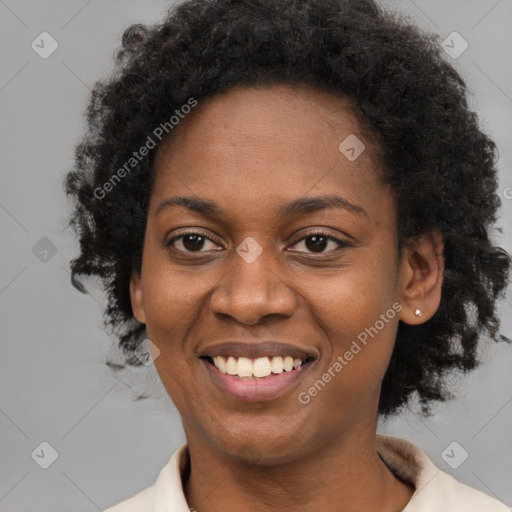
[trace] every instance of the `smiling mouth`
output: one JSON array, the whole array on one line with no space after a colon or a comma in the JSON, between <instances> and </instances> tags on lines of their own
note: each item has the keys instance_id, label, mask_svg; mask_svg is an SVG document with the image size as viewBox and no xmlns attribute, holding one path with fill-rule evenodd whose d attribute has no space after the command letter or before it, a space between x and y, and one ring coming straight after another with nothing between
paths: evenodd
<instances>
[{"instance_id":1,"label":"smiling mouth","mask_svg":"<svg viewBox=\"0 0 512 512\"><path fill-rule=\"evenodd\" d=\"M257 380L269 378L285 373L289 373L297 370L301 370L304 366L309 365L315 358L308 356L304 358L294 358L290 356L285 356L261 357L252 359L245 357L223 356L202 356L199 358L204 360L216 368L220 373L232 376L242 380Z\"/></svg>"}]
</instances>

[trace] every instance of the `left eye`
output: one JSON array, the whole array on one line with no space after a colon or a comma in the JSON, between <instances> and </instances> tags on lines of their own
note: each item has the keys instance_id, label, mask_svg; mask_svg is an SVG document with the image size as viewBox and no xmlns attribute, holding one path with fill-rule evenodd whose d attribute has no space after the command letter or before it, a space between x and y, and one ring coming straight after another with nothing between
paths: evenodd
<instances>
[{"instance_id":1,"label":"left eye","mask_svg":"<svg viewBox=\"0 0 512 512\"><path fill-rule=\"evenodd\" d=\"M331 242L334 246L332 250L336 250L336 249L349 246L350 245L328 234L319 232L320 233L311 233L299 240L294 246L299 246L302 242L306 248L310 251L314 253L318 253L331 252L325 250ZM303 251L297 251L300 252L305 252Z\"/></svg>"}]
</instances>

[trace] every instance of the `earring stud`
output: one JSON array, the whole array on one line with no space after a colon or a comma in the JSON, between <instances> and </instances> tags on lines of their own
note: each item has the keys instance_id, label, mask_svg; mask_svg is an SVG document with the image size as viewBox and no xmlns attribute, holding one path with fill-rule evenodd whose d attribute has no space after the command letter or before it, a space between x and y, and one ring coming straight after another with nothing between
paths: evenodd
<instances>
[{"instance_id":1,"label":"earring stud","mask_svg":"<svg viewBox=\"0 0 512 512\"><path fill-rule=\"evenodd\" d=\"M421 317L422 315L422 313L420 309L418 308L416 309L415 310L414 315L417 317Z\"/></svg>"}]
</instances>

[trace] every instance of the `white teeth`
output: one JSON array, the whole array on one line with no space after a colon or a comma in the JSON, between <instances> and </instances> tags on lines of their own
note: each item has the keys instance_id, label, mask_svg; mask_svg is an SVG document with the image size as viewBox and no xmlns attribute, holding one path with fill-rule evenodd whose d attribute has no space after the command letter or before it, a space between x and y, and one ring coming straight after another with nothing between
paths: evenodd
<instances>
[{"instance_id":1,"label":"white teeth","mask_svg":"<svg viewBox=\"0 0 512 512\"><path fill-rule=\"evenodd\" d=\"M251 360L247 358L243 357L238 358L238 363L237 372L239 377L251 377L253 374L253 365Z\"/></svg>"},{"instance_id":2,"label":"white teeth","mask_svg":"<svg viewBox=\"0 0 512 512\"><path fill-rule=\"evenodd\" d=\"M237 375L237 362L235 358L230 356L227 360L226 373L230 375Z\"/></svg>"},{"instance_id":3,"label":"white teeth","mask_svg":"<svg viewBox=\"0 0 512 512\"><path fill-rule=\"evenodd\" d=\"M271 364L268 357L258 358L254 360L252 372L255 377L266 377L272 373Z\"/></svg>"},{"instance_id":4,"label":"white teeth","mask_svg":"<svg viewBox=\"0 0 512 512\"><path fill-rule=\"evenodd\" d=\"M284 367L285 371L292 371L294 362L293 358L289 356L286 356L284 360Z\"/></svg>"},{"instance_id":5,"label":"white teeth","mask_svg":"<svg viewBox=\"0 0 512 512\"><path fill-rule=\"evenodd\" d=\"M279 374L284 371L289 372L302 366L302 360L298 358L294 358L290 356L282 357L278 356L270 358L268 357L261 357L253 360L243 357L237 358L230 356L226 358L222 356L215 356L213 359L214 366L222 373L243 378L252 378L250 377L262 378L267 377L272 374Z\"/></svg>"},{"instance_id":6,"label":"white teeth","mask_svg":"<svg viewBox=\"0 0 512 512\"><path fill-rule=\"evenodd\" d=\"M273 357L271 363L271 367L272 373L277 374L278 374L282 373L284 369L283 358L281 357Z\"/></svg>"},{"instance_id":7,"label":"white teeth","mask_svg":"<svg viewBox=\"0 0 512 512\"><path fill-rule=\"evenodd\" d=\"M215 366L223 373L227 373L227 364L223 356L217 356L213 358L213 359Z\"/></svg>"}]
</instances>

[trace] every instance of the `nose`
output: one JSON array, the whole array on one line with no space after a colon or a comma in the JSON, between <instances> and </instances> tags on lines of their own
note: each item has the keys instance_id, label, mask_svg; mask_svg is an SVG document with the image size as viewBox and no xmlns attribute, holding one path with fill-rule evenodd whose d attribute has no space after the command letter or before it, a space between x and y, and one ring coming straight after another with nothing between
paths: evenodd
<instances>
[{"instance_id":1,"label":"nose","mask_svg":"<svg viewBox=\"0 0 512 512\"><path fill-rule=\"evenodd\" d=\"M213 314L228 316L246 325L256 325L265 317L272 315L291 317L297 306L296 294L282 280L279 262L274 261L275 257L267 248L256 260L249 263L236 253L226 263L227 268L210 298L210 307Z\"/></svg>"}]
</instances>

